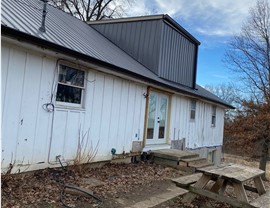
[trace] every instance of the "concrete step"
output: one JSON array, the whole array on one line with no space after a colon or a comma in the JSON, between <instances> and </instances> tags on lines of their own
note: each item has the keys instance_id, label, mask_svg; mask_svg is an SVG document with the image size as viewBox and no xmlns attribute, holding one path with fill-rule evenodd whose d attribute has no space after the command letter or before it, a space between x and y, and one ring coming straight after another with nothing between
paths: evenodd
<instances>
[{"instance_id":1,"label":"concrete step","mask_svg":"<svg viewBox=\"0 0 270 208\"><path fill-rule=\"evenodd\" d=\"M188 191L184 189L178 187L173 184L167 188L166 191L157 195L151 195L146 199L145 200L130 204L132 202L130 202L131 200L126 198L120 199L121 198L115 200L124 206L124 207L129 208L146 208L155 207L165 202L181 195L183 195L187 193Z\"/></svg>"}]
</instances>

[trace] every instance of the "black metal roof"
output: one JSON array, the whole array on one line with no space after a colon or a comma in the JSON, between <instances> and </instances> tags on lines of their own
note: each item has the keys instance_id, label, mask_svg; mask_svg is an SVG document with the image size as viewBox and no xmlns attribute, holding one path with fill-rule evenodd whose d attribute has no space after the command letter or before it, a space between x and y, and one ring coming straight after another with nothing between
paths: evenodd
<instances>
[{"instance_id":1,"label":"black metal roof","mask_svg":"<svg viewBox=\"0 0 270 208\"><path fill-rule=\"evenodd\" d=\"M154 20L163 20L172 27L174 27L174 29L186 36L189 40L198 45L200 45L200 42L192 35L179 24L168 15L166 14L160 14L156 15L152 15L144 16L132 17L113 19L109 19L94 21L92 21L86 22L91 25L101 24L105 24L123 22L136 22Z\"/></svg>"},{"instance_id":2,"label":"black metal roof","mask_svg":"<svg viewBox=\"0 0 270 208\"><path fill-rule=\"evenodd\" d=\"M47 8L46 23L45 21L46 32L40 32L42 14L43 2L35 0L2 0L1 4L2 8L1 15L1 23L2 35L9 36L47 48L66 54L81 58L82 60L94 62L100 65L105 66L113 70L153 84L168 88L178 92L205 99L227 107L232 108L232 106L227 103L198 85L197 85L195 90L190 88L179 85L163 79L156 75L147 68L138 62L87 24L68 14L52 6L48 5Z\"/></svg>"}]
</instances>

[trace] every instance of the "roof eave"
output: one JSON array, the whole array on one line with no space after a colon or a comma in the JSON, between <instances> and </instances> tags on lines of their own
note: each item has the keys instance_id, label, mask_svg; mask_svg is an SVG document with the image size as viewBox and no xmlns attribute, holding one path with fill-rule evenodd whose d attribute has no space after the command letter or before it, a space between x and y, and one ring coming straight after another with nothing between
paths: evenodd
<instances>
[{"instance_id":1,"label":"roof eave","mask_svg":"<svg viewBox=\"0 0 270 208\"><path fill-rule=\"evenodd\" d=\"M198 45L202 44L192 35L185 29L173 19L168 15L166 13L164 16L163 14L163 19L167 20L170 24L171 24L177 29L181 32L182 32L189 37L192 41Z\"/></svg>"},{"instance_id":2,"label":"roof eave","mask_svg":"<svg viewBox=\"0 0 270 208\"><path fill-rule=\"evenodd\" d=\"M106 67L115 72L121 73L124 75L130 76L132 77L158 86L167 88L180 93L201 98L218 104L222 106L230 108L234 108L234 107L225 103L220 102L203 96L197 95L194 93L180 89L176 87L157 81L133 72L129 71L125 69L114 65L81 53L54 43L48 41L17 30L1 24L1 29L2 35L6 35L13 38L22 40L28 43L31 43L40 46L44 48L53 50L57 52L75 57L87 62L92 62L99 66Z\"/></svg>"},{"instance_id":3,"label":"roof eave","mask_svg":"<svg viewBox=\"0 0 270 208\"><path fill-rule=\"evenodd\" d=\"M129 22L141 21L154 20L158 20L163 18L164 16L163 14L159 14L157 15L142 16L132 17L128 17L112 19L96 20L91 21L87 21L87 24L91 25L100 24L118 23Z\"/></svg>"}]
</instances>

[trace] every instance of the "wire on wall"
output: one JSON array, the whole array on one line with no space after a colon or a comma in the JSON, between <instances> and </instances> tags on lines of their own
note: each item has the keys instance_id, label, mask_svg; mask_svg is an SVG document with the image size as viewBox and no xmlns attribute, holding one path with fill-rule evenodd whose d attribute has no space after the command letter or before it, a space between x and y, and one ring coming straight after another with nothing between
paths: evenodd
<instances>
[{"instance_id":1,"label":"wire on wall","mask_svg":"<svg viewBox=\"0 0 270 208\"><path fill-rule=\"evenodd\" d=\"M68 60L59 58L56 62L54 71L53 80L51 88L51 95L50 100L48 103L44 103L42 106L43 109L47 112L52 113L52 118L50 132L49 150L48 153L48 162L50 165L50 159L51 149L53 134L54 119L55 105L54 106L55 101L54 97L56 96L57 91L59 72L60 74L59 63L60 61L67 62L71 62ZM90 83L92 83L96 81L96 79L92 80L88 80L85 75L85 80ZM77 62L77 67L82 70L82 66Z\"/></svg>"}]
</instances>

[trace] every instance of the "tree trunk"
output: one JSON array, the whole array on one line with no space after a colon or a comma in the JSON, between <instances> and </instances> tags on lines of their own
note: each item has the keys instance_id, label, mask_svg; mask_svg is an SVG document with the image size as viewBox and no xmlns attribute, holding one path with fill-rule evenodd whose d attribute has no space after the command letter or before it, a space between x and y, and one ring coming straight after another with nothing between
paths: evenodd
<instances>
[{"instance_id":1,"label":"tree trunk","mask_svg":"<svg viewBox=\"0 0 270 208\"><path fill-rule=\"evenodd\" d=\"M262 169L260 170L266 171L266 167L268 159L268 153L269 149L270 139L265 139L262 146L262 151L260 160L259 169ZM266 180L265 173L262 177L263 180Z\"/></svg>"}]
</instances>

